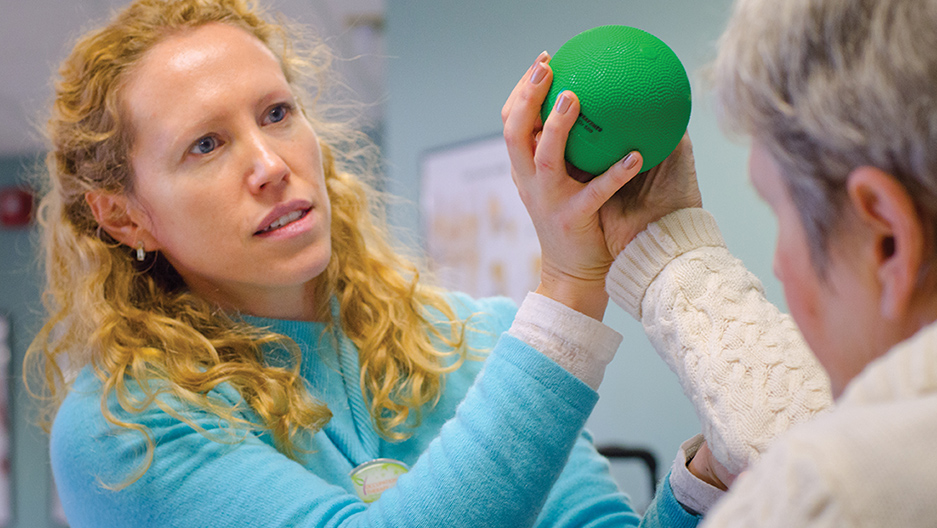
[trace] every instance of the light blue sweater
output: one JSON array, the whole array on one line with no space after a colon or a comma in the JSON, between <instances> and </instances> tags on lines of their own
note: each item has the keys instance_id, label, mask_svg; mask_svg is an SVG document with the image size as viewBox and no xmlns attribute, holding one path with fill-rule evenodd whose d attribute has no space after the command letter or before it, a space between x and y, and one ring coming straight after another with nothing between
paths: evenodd
<instances>
[{"instance_id":1,"label":"light blue sweater","mask_svg":"<svg viewBox=\"0 0 937 528\"><path fill-rule=\"evenodd\" d=\"M303 447L311 451L300 464L277 452L268 435L249 435L237 443L213 441L155 405L135 415L123 411L112 396L108 406L119 418L147 426L156 447L152 464L139 480L117 492L101 485L120 483L144 462L145 442L140 434L114 428L104 420L100 410L100 382L88 367L81 372L56 417L51 436L52 467L64 510L73 528L92 527L419 527L634 526L640 522L627 497L619 491L609 474L607 462L597 454L583 427L598 397L596 392L534 349L505 333L517 308L504 298L476 301L454 294L451 302L461 318L474 313L469 347L492 351L485 361L469 361L446 378L442 396L408 440L396 443L377 437L367 416L360 391L356 351L348 345L336 348L319 323L252 319L294 339L303 350L302 372L315 396L329 406L334 418ZM367 506L356 497L348 472L357 465L380 456L405 461L412 469L377 501ZM699 519L686 513L674 500L665 480L643 526L694 527ZM161 401L211 433L225 426L217 417L165 397ZM211 395L249 410L237 390L222 384Z\"/></svg>"}]
</instances>

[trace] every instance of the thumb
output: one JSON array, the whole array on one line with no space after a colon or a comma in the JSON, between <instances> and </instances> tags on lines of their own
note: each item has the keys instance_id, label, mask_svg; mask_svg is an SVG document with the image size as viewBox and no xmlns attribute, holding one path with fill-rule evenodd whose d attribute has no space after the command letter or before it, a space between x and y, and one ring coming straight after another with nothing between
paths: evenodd
<instances>
[{"instance_id":1,"label":"thumb","mask_svg":"<svg viewBox=\"0 0 937 528\"><path fill-rule=\"evenodd\" d=\"M643 158L639 152L633 151L620 161L612 166L605 172L592 180L587 184L584 208L596 211L639 173L643 164Z\"/></svg>"}]
</instances>

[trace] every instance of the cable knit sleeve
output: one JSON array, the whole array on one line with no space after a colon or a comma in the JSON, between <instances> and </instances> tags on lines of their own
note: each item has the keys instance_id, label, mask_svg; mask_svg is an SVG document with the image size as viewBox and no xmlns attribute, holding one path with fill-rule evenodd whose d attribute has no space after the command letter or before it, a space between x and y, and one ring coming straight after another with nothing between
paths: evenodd
<instances>
[{"instance_id":1,"label":"cable knit sleeve","mask_svg":"<svg viewBox=\"0 0 937 528\"><path fill-rule=\"evenodd\" d=\"M641 322L654 348L674 373L694 406L712 452L730 471L738 473L759 457L773 438L779 433L827 408L832 402L827 376L808 348L791 318L767 301L760 281L729 253L712 215L701 209L685 209L673 213L650 225L618 256L607 279L607 290L615 302Z\"/></svg>"}]
</instances>

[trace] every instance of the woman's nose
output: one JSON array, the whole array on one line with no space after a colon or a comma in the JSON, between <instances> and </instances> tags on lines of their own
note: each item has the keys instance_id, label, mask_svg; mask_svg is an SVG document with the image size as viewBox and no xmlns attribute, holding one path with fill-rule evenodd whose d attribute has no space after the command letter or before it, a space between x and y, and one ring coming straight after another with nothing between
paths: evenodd
<instances>
[{"instance_id":1,"label":"woman's nose","mask_svg":"<svg viewBox=\"0 0 937 528\"><path fill-rule=\"evenodd\" d=\"M248 184L253 192L261 192L271 187L275 187L289 179L289 168L287 164L277 151L273 141L258 134L250 139L248 178Z\"/></svg>"}]
</instances>

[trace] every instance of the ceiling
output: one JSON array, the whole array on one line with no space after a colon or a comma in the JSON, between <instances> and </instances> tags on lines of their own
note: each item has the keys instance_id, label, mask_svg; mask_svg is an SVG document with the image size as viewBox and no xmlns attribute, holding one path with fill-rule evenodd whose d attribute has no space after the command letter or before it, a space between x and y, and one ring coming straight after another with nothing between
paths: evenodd
<instances>
[{"instance_id":1,"label":"ceiling","mask_svg":"<svg viewBox=\"0 0 937 528\"><path fill-rule=\"evenodd\" d=\"M4 0L0 20L0 138L0 156L32 154L45 148L40 131L46 105L51 97L51 77L68 51L71 42L83 31L106 19L112 10L126 4L128 0ZM384 0L265 0L268 7L313 28L328 39L339 56L355 60L340 61L336 67L361 101L376 104L368 106L366 118L371 126L378 127L382 116L382 107L379 103L384 95L384 51L382 27Z\"/></svg>"}]
</instances>

